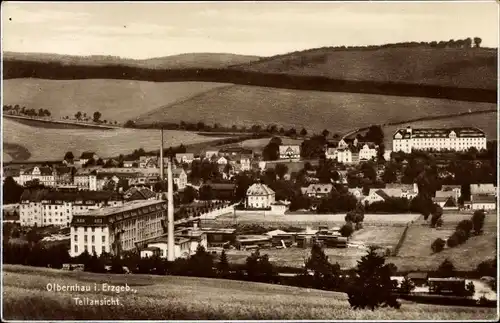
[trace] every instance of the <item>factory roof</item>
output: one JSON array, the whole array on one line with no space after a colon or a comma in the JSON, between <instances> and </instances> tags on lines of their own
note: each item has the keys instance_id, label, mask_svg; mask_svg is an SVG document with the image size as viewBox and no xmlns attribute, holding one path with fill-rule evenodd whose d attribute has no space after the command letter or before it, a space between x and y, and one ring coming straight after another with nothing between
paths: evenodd
<instances>
[{"instance_id":1,"label":"factory roof","mask_svg":"<svg viewBox=\"0 0 500 323\"><path fill-rule=\"evenodd\" d=\"M118 206L108 207L92 210L90 210L87 212L79 214L81 216L108 216L113 214L125 212L137 209L143 207L165 203L165 201L159 200L134 200L136 201L131 201L123 203L123 205Z\"/></svg>"}]
</instances>

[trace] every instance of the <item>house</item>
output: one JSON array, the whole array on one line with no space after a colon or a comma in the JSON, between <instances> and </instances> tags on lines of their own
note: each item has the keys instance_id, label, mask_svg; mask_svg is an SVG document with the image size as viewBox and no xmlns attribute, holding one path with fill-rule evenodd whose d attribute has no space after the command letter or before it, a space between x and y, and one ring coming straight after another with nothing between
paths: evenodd
<instances>
[{"instance_id":1,"label":"house","mask_svg":"<svg viewBox=\"0 0 500 323\"><path fill-rule=\"evenodd\" d=\"M173 182L177 185L178 190L184 190L187 185L187 175L183 168L177 168L172 171Z\"/></svg>"},{"instance_id":2,"label":"house","mask_svg":"<svg viewBox=\"0 0 500 323\"><path fill-rule=\"evenodd\" d=\"M497 194L497 189L494 184L471 184L470 187L470 191L471 195L483 194L487 194L496 196Z\"/></svg>"},{"instance_id":3,"label":"house","mask_svg":"<svg viewBox=\"0 0 500 323\"><path fill-rule=\"evenodd\" d=\"M194 158L194 154L192 153L176 153L175 158L178 164L182 164L187 163L185 164L190 164L193 162Z\"/></svg>"},{"instance_id":4,"label":"house","mask_svg":"<svg viewBox=\"0 0 500 323\"><path fill-rule=\"evenodd\" d=\"M377 154L377 149L378 147L373 144L369 144L365 143L359 151L359 160L362 161L366 161L371 160L376 158Z\"/></svg>"},{"instance_id":5,"label":"house","mask_svg":"<svg viewBox=\"0 0 500 323\"><path fill-rule=\"evenodd\" d=\"M358 200L362 200L364 197L362 188L349 188L348 191L351 194Z\"/></svg>"},{"instance_id":6,"label":"house","mask_svg":"<svg viewBox=\"0 0 500 323\"><path fill-rule=\"evenodd\" d=\"M75 171L75 169L76 168L63 166L64 167L55 167L54 170L54 176L55 186L59 187L60 186L68 185L73 184L74 178L73 180L73 175Z\"/></svg>"},{"instance_id":7,"label":"house","mask_svg":"<svg viewBox=\"0 0 500 323\"><path fill-rule=\"evenodd\" d=\"M253 156L253 151L249 149L244 148L239 146L234 146L236 147L227 147L222 149L218 152L219 156L235 156L244 154Z\"/></svg>"},{"instance_id":8,"label":"house","mask_svg":"<svg viewBox=\"0 0 500 323\"><path fill-rule=\"evenodd\" d=\"M385 188L384 190L388 192L389 195L394 195L394 197L399 197L403 198L412 199L418 195L418 186L416 183L412 184L403 184L387 183ZM397 195L400 194L400 196Z\"/></svg>"},{"instance_id":9,"label":"house","mask_svg":"<svg viewBox=\"0 0 500 323\"><path fill-rule=\"evenodd\" d=\"M415 285L416 286L423 286L427 284L428 276L428 274L424 272L409 272L406 277L408 277Z\"/></svg>"},{"instance_id":10,"label":"house","mask_svg":"<svg viewBox=\"0 0 500 323\"><path fill-rule=\"evenodd\" d=\"M458 201L461 196L461 185L442 185L441 191L451 191L455 193L455 200Z\"/></svg>"},{"instance_id":11,"label":"house","mask_svg":"<svg viewBox=\"0 0 500 323\"><path fill-rule=\"evenodd\" d=\"M136 200L143 200L156 199L156 193L151 190L147 188L143 188L131 187L124 194L124 199L129 201Z\"/></svg>"},{"instance_id":12,"label":"house","mask_svg":"<svg viewBox=\"0 0 500 323\"><path fill-rule=\"evenodd\" d=\"M45 166L40 167L36 166L25 170L20 170L20 175L19 177L20 185L25 185L28 181L38 180L40 184L49 187L55 187L55 174L53 170L49 167Z\"/></svg>"},{"instance_id":13,"label":"house","mask_svg":"<svg viewBox=\"0 0 500 323\"><path fill-rule=\"evenodd\" d=\"M279 153L280 159L299 160L300 160L300 146L298 145L280 145L279 148Z\"/></svg>"},{"instance_id":14,"label":"house","mask_svg":"<svg viewBox=\"0 0 500 323\"><path fill-rule=\"evenodd\" d=\"M239 163L240 165L240 171L250 171L252 168L251 164L252 162L252 156L247 154L242 154L240 157Z\"/></svg>"},{"instance_id":15,"label":"house","mask_svg":"<svg viewBox=\"0 0 500 323\"><path fill-rule=\"evenodd\" d=\"M362 199L362 203L365 204L371 204L377 202L383 202L387 199L391 197L385 193L382 189L370 189L369 193L366 197Z\"/></svg>"},{"instance_id":16,"label":"house","mask_svg":"<svg viewBox=\"0 0 500 323\"><path fill-rule=\"evenodd\" d=\"M435 197L432 198L433 203L437 204L444 209L458 209L458 203L457 201L455 192L451 191L437 191Z\"/></svg>"},{"instance_id":17,"label":"house","mask_svg":"<svg viewBox=\"0 0 500 323\"><path fill-rule=\"evenodd\" d=\"M147 247L141 250L141 258L149 257L155 254L162 258L166 258L168 250L168 240L166 236L162 236L147 243ZM174 255L175 259L180 258L186 258L190 256L190 239L186 238L176 237L174 239Z\"/></svg>"},{"instance_id":18,"label":"house","mask_svg":"<svg viewBox=\"0 0 500 323\"><path fill-rule=\"evenodd\" d=\"M389 161L391 160L392 150L387 150L387 148L384 152L383 157L385 161Z\"/></svg>"},{"instance_id":19,"label":"house","mask_svg":"<svg viewBox=\"0 0 500 323\"><path fill-rule=\"evenodd\" d=\"M496 198L494 195L484 194L474 194L472 195L471 196L471 208L474 210L495 210L496 208Z\"/></svg>"},{"instance_id":20,"label":"house","mask_svg":"<svg viewBox=\"0 0 500 323\"><path fill-rule=\"evenodd\" d=\"M97 161L99 158L95 152L92 152L86 151L82 153L80 157L79 162L81 165L85 165L90 159L94 159L94 161Z\"/></svg>"},{"instance_id":21,"label":"house","mask_svg":"<svg viewBox=\"0 0 500 323\"><path fill-rule=\"evenodd\" d=\"M353 158L351 149L347 148L341 148L337 150L337 160L339 163L348 164L353 163Z\"/></svg>"},{"instance_id":22,"label":"house","mask_svg":"<svg viewBox=\"0 0 500 323\"><path fill-rule=\"evenodd\" d=\"M387 188L383 189L371 188L368 195L361 201L365 204L371 204L375 202L382 202L390 198L400 198L404 197L404 194L402 189L398 188Z\"/></svg>"},{"instance_id":23,"label":"house","mask_svg":"<svg viewBox=\"0 0 500 323\"><path fill-rule=\"evenodd\" d=\"M247 195L246 200L246 207L253 209L266 209L271 208L271 206L275 201L275 192L266 185L259 183L255 183L248 188L246 194Z\"/></svg>"},{"instance_id":24,"label":"house","mask_svg":"<svg viewBox=\"0 0 500 323\"><path fill-rule=\"evenodd\" d=\"M332 184L310 184L306 189L304 194L311 198L322 198L327 196L332 192L333 186Z\"/></svg>"},{"instance_id":25,"label":"house","mask_svg":"<svg viewBox=\"0 0 500 323\"><path fill-rule=\"evenodd\" d=\"M217 156L219 155L219 151L217 150L209 150L205 152L205 159L206 159L210 160L213 156Z\"/></svg>"},{"instance_id":26,"label":"house","mask_svg":"<svg viewBox=\"0 0 500 323\"><path fill-rule=\"evenodd\" d=\"M336 160L338 159L337 155L337 151L338 151L337 147L327 147L325 150L325 158L328 159Z\"/></svg>"},{"instance_id":27,"label":"house","mask_svg":"<svg viewBox=\"0 0 500 323\"><path fill-rule=\"evenodd\" d=\"M133 168L134 166L137 167L139 166L139 161L134 158L130 157L126 157L125 159L124 157L123 166L125 168Z\"/></svg>"},{"instance_id":28,"label":"house","mask_svg":"<svg viewBox=\"0 0 500 323\"><path fill-rule=\"evenodd\" d=\"M229 158L227 157L222 156L217 159L217 163L220 167L220 165L224 165L224 166L228 164L229 162Z\"/></svg>"}]
</instances>

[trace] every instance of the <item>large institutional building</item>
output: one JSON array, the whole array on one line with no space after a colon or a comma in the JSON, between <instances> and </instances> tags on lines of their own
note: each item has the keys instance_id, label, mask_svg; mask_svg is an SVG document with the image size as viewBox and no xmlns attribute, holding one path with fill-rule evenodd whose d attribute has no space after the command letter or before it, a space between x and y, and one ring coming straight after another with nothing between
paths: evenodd
<instances>
[{"instance_id":1,"label":"large institutional building","mask_svg":"<svg viewBox=\"0 0 500 323\"><path fill-rule=\"evenodd\" d=\"M72 192L53 191L46 189L41 190L25 190L22 195L19 207L20 211L20 222L22 226L37 226L39 227L52 225L64 227L70 224L74 215L85 212L89 210L96 209L108 206L115 206L122 205L123 201L117 193L106 191L92 191Z\"/></svg>"},{"instance_id":2,"label":"large institutional building","mask_svg":"<svg viewBox=\"0 0 500 323\"><path fill-rule=\"evenodd\" d=\"M166 219L164 212L167 206L166 201L158 200L141 200L137 201L126 202L122 205L94 210L73 217L70 229L70 255L75 258L86 250L91 254L95 253L98 257L103 252L115 254L119 251L128 251L136 248L136 243L162 236L165 233L161 221Z\"/></svg>"},{"instance_id":3,"label":"large institutional building","mask_svg":"<svg viewBox=\"0 0 500 323\"><path fill-rule=\"evenodd\" d=\"M405 129L399 129L393 136L393 152L401 151L406 153L410 153L414 150L444 150L465 151L474 146L477 150L486 149L487 142L485 133L479 129L474 127L458 128L443 128L439 129L433 128L414 128L409 127Z\"/></svg>"}]
</instances>

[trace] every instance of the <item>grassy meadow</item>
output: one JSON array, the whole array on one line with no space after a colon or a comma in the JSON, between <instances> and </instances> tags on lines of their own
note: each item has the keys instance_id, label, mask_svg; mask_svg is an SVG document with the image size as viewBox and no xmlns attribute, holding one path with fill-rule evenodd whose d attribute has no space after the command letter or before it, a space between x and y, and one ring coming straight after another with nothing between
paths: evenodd
<instances>
[{"instance_id":1,"label":"grassy meadow","mask_svg":"<svg viewBox=\"0 0 500 323\"><path fill-rule=\"evenodd\" d=\"M294 127L299 131L304 126L308 131L318 133L327 128L332 133L343 133L360 127L391 122L400 122L411 119L427 116L439 116L470 111L495 109L495 104L424 98L388 96L380 95L277 89L262 87L235 85L215 89L195 96L190 99L169 105L156 110L152 110L137 119L137 124L150 124L157 121L174 122L181 120L192 122L196 122L201 119L210 124L217 122L224 125L250 126L254 124L267 125L273 123L286 128Z\"/></svg>"},{"instance_id":2,"label":"grassy meadow","mask_svg":"<svg viewBox=\"0 0 500 323\"><path fill-rule=\"evenodd\" d=\"M497 49L474 48L470 49L442 48L387 48L359 50L336 50L329 48L319 48L305 51L300 51L261 59L234 68L257 72L264 72L294 75L321 76L337 79L362 81L395 82L434 85L470 88L497 89Z\"/></svg>"},{"instance_id":3,"label":"grassy meadow","mask_svg":"<svg viewBox=\"0 0 500 323\"><path fill-rule=\"evenodd\" d=\"M47 109L52 113L52 117L56 119L67 116L73 118L78 111L85 113L91 118L95 111L102 112L101 120L116 121L123 124L128 120L164 105L168 105L215 88L227 86L229 84L204 82L147 82L143 81L102 79L76 80L52 80L26 78L22 79L4 80L4 91L3 104L25 106L26 108Z\"/></svg>"},{"instance_id":4,"label":"grassy meadow","mask_svg":"<svg viewBox=\"0 0 500 323\"><path fill-rule=\"evenodd\" d=\"M494 319L496 315L495 309L439 306L403 302L401 309L360 310L356 312L350 308L345 294L284 286L224 280L183 277L136 275L115 275L74 272L65 272L56 270L7 265L3 269L3 319L8 320L90 320L94 319L103 320L200 320L217 319L221 320L284 319L364 319L369 320L404 319L441 320ZM46 288L48 283L67 285L77 284L89 286L93 289L94 284L129 285L136 292L118 293L98 291L84 292L49 292ZM114 297L119 299L121 306L76 306L72 297L84 297L95 298Z\"/></svg>"},{"instance_id":5,"label":"grassy meadow","mask_svg":"<svg viewBox=\"0 0 500 323\"><path fill-rule=\"evenodd\" d=\"M445 247L445 249L439 253L434 254L431 249L431 244L435 239L440 238L445 240L450 237L455 230L456 225L462 220L471 218L472 214L444 214L443 219L444 223L442 229L430 228L428 224L421 218L412 225L409 229L406 237L397 257L390 257L389 261L393 262L401 270L434 270L447 258L452 261L457 270L468 271L475 270L479 263L490 258L494 258L498 251L497 246L497 225L496 212L492 212L486 216L483 235L477 236L471 236L464 244L451 248Z\"/></svg>"},{"instance_id":6,"label":"grassy meadow","mask_svg":"<svg viewBox=\"0 0 500 323\"><path fill-rule=\"evenodd\" d=\"M35 161L48 160L62 160L66 151L72 151L78 158L83 151L95 151L100 157L112 157L122 154L132 153L134 149L142 148L148 151L159 149L160 135L158 130L122 129L105 130L89 129L65 129L34 127L5 118L3 118L3 143L12 148L3 152L4 156L9 156L13 159L23 151L28 150L30 155L27 160ZM219 139L219 137L212 137L202 136L192 132L164 130L165 147L206 142Z\"/></svg>"}]
</instances>

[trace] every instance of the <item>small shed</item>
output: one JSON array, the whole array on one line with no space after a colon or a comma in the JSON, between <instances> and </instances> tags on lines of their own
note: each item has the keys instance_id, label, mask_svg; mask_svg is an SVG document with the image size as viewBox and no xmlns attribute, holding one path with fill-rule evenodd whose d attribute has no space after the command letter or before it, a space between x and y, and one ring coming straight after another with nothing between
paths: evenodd
<instances>
[{"instance_id":1,"label":"small shed","mask_svg":"<svg viewBox=\"0 0 500 323\"><path fill-rule=\"evenodd\" d=\"M424 272L411 272L406 276L417 286L423 286L427 284L428 276L428 274Z\"/></svg>"}]
</instances>

